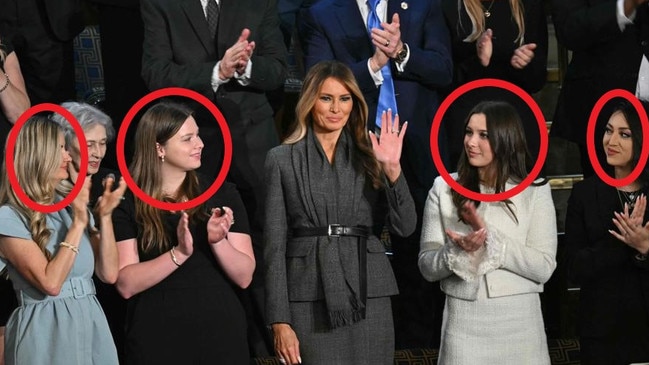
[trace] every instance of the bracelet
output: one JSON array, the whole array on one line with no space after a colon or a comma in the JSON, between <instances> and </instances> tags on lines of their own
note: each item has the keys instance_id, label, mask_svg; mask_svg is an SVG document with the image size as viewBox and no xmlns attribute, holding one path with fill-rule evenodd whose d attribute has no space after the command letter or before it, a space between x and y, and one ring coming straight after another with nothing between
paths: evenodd
<instances>
[{"instance_id":1,"label":"bracelet","mask_svg":"<svg viewBox=\"0 0 649 365\"><path fill-rule=\"evenodd\" d=\"M173 262L176 266L180 267L181 265L178 260L176 256L175 255L175 247L172 247L170 251L171 258Z\"/></svg>"},{"instance_id":2,"label":"bracelet","mask_svg":"<svg viewBox=\"0 0 649 365\"><path fill-rule=\"evenodd\" d=\"M635 255L635 259L639 261L646 261L648 257L648 255L646 254L638 253Z\"/></svg>"},{"instance_id":3,"label":"bracelet","mask_svg":"<svg viewBox=\"0 0 649 365\"><path fill-rule=\"evenodd\" d=\"M4 73L5 77L6 77L6 81L3 87L0 88L0 93L1 93L11 84L10 79L7 73Z\"/></svg>"},{"instance_id":4,"label":"bracelet","mask_svg":"<svg viewBox=\"0 0 649 365\"><path fill-rule=\"evenodd\" d=\"M64 241L62 241L61 243L60 241L60 246L65 247L71 250L76 254L80 253L79 252L79 248L78 247Z\"/></svg>"}]
</instances>

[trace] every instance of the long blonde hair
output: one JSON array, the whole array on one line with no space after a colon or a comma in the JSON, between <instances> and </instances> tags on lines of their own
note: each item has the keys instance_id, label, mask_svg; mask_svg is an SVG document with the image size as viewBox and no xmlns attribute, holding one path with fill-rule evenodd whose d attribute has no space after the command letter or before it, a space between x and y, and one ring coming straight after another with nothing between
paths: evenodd
<instances>
[{"instance_id":1,"label":"long blonde hair","mask_svg":"<svg viewBox=\"0 0 649 365\"><path fill-rule=\"evenodd\" d=\"M51 176L61 165L61 148L58 144L59 136L63 133L59 125L43 116L37 116L30 117L19 131L16 141L13 160L16 176L21 189L34 202L44 205L52 204L57 194L65 195L66 190L62 183L56 186L52 184ZM10 184L7 172L6 162L3 158L2 171L2 183L0 187L0 205L8 205L14 208L22 217L28 227L33 240L49 260L53 255L46 249L51 233L46 224L46 214L28 208L16 195Z\"/></svg>"},{"instance_id":2,"label":"long blonde hair","mask_svg":"<svg viewBox=\"0 0 649 365\"><path fill-rule=\"evenodd\" d=\"M472 23L472 33L463 40L466 42L473 42L477 40L486 29L485 22L484 8L480 0L458 0L458 20L459 18L458 27L463 28L460 15L463 4ZM524 44L525 29L524 14L524 8L522 0L509 0L512 17L517 25L519 31L516 39L515 40L519 46ZM495 2L499 0L491 0Z\"/></svg>"}]
</instances>

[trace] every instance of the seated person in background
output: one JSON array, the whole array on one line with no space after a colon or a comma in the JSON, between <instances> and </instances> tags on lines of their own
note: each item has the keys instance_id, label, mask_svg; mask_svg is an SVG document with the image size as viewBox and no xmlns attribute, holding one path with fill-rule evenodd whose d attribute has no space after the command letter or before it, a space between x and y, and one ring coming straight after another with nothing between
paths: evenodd
<instances>
[{"instance_id":1,"label":"seated person in background","mask_svg":"<svg viewBox=\"0 0 649 365\"><path fill-rule=\"evenodd\" d=\"M7 324L5 361L7 365L22 364L118 364L117 355L105 317L96 298L92 277L93 271L103 281L113 283L118 277L118 257L113 233L112 210L118 205L127 186L122 180L118 189L110 192L114 180L108 179L104 193L94 212L100 229L95 229L95 223L88 208L90 178L75 176L69 169L71 158L65 147L64 137L59 125L41 116L34 116L26 122L17 135L13 162L19 187L33 202L43 205L50 205L63 199L70 191L68 178L74 181L81 177L82 190L69 206L56 212L45 214L27 207L18 197L9 181L6 163L3 164L2 181L0 189L0 270L6 265L21 307L13 312Z\"/></svg>"},{"instance_id":2,"label":"seated person in background","mask_svg":"<svg viewBox=\"0 0 649 365\"><path fill-rule=\"evenodd\" d=\"M565 240L567 247L567 272L571 281L580 286L580 299L579 322L581 353L581 364L586 365L626 365L632 363L649 362L649 216L646 211L646 203L649 190L649 172L645 166L639 177L625 186L617 187L609 186L596 175L574 185L568 202L565 229ZM616 106L606 126L601 142L606 152L606 165L613 170L612 178L624 179L637 167L644 139L639 116L632 104L625 100Z\"/></svg>"}]
</instances>

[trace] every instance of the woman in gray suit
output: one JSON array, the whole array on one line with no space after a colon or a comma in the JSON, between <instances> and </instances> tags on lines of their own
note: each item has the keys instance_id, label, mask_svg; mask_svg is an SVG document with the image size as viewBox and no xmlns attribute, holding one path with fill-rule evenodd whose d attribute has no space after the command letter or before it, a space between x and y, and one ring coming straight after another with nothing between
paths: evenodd
<instances>
[{"instance_id":1,"label":"woman in gray suit","mask_svg":"<svg viewBox=\"0 0 649 365\"><path fill-rule=\"evenodd\" d=\"M415 208L399 163L406 122L399 131L399 117L392 118L391 110L384 111L380 138L367 130L367 106L350 69L338 61L323 61L312 68L306 77L296 111L297 119L292 132L282 145L270 150L265 167L267 187L264 252L267 302L267 320L273 331L276 353L282 363L335 364L393 364L394 334L390 300L389 296L397 294L396 282L383 246L377 238L385 224L395 234L406 236L413 232L416 222Z\"/></svg>"}]
</instances>

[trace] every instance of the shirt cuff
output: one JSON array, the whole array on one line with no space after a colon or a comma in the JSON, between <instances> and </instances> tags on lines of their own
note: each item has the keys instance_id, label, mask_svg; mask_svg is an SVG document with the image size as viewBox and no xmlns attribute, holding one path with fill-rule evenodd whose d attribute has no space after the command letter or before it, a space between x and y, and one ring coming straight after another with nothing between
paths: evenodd
<instances>
[{"instance_id":1,"label":"shirt cuff","mask_svg":"<svg viewBox=\"0 0 649 365\"><path fill-rule=\"evenodd\" d=\"M632 14L628 18L625 14L624 9L624 4L625 0L617 0L616 10L616 17L617 21L620 31L624 31L627 25L633 24L633 20L635 19L636 11L634 10Z\"/></svg>"},{"instance_id":2,"label":"shirt cuff","mask_svg":"<svg viewBox=\"0 0 649 365\"><path fill-rule=\"evenodd\" d=\"M240 85L245 86L249 85L250 84L251 74L252 62L253 61L249 60L246 66L245 70L243 74L239 74L238 72L235 72L234 76Z\"/></svg>"},{"instance_id":3,"label":"shirt cuff","mask_svg":"<svg viewBox=\"0 0 649 365\"><path fill-rule=\"evenodd\" d=\"M224 80L220 79L219 74L220 61L218 62L217 62L213 69L211 80L211 85L214 92L218 90L219 86L228 82L229 82L229 78Z\"/></svg>"},{"instance_id":4,"label":"shirt cuff","mask_svg":"<svg viewBox=\"0 0 649 365\"><path fill-rule=\"evenodd\" d=\"M368 70L374 82L377 87L381 85L383 82L383 76L380 68L377 72L373 72L371 66L371 59L372 58L368 59L367 64Z\"/></svg>"}]
</instances>

